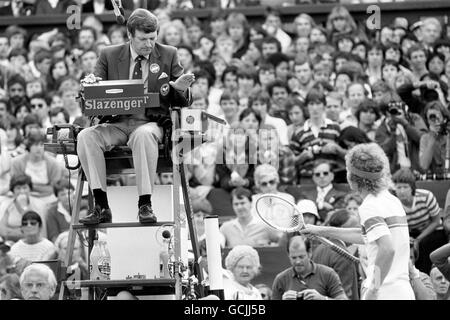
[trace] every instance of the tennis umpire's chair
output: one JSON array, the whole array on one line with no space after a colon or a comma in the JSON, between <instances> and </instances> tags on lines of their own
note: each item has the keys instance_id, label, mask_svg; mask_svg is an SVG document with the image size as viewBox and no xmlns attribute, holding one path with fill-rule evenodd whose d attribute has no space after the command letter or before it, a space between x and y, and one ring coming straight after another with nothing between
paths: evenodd
<instances>
[{"instance_id":1,"label":"tennis umpire's chair","mask_svg":"<svg viewBox=\"0 0 450 320\"><path fill-rule=\"evenodd\" d=\"M174 257L177 262L181 261L180 226L180 180L177 169L172 160L172 131L179 126L179 108L172 108L169 120L163 127L163 137L159 147L159 156L157 168L157 172L173 172L174 176L173 198L174 214L174 221L164 221L153 224L144 225L138 222L120 223L106 223L90 226L79 224L79 217L84 183L88 180L78 160L77 166L70 166L67 159L68 154L77 155L77 134L84 129L73 125L55 125L46 132L52 136L51 143L44 144L45 150L58 154L63 154L65 159L67 169L78 170L78 175L69 233L67 253L64 262L65 266L70 266L75 243L76 231L81 236L80 230L88 230L88 263L94 240L97 236L96 230L102 228L129 228L146 226L151 227L166 225L174 225ZM80 92L79 101L84 116L96 116L111 115L103 107L95 110L96 114L92 114L94 104L105 100L126 103L133 108L119 110L115 109L113 113L126 114L132 114L137 104L141 108L141 104L136 103L136 99L148 99L143 108L159 106L159 93L144 94L143 84L132 80L123 82L109 81L85 85L84 90ZM173 272L173 277L166 279L129 279L117 281L111 280L98 283L98 281L83 281L76 279L65 281L61 287L59 298L64 299L68 289L86 287L93 290L89 290L89 299L98 298L96 294L98 289L115 288L108 290L108 294L116 290L129 290L137 287L144 288L145 294L175 294L177 298L181 299L181 278L178 272ZM117 146L105 153L105 159L107 176L133 174L134 170L131 148L125 146ZM88 201L90 210L94 208L93 191L89 189Z\"/></svg>"}]
</instances>

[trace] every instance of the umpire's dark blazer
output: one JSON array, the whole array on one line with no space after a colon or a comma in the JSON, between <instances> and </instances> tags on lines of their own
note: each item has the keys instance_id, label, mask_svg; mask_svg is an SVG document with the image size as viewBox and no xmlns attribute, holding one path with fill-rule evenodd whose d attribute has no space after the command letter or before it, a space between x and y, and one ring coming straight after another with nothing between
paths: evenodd
<instances>
[{"instance_id":1,"label":"umpire's dark blazer","mask_svg":"<svg viewBox=\"0 0 450 320\"><path fill-rule=\"evenodd\" d=\"M149 67L155 64L159 65L159 71L154 73L149 70L148 75L148 92L159 92L161 106L158 108L150 108L146 110L146 114L149 119L155 115L169 115L169 107L172 106L184 107L189 105L189 90L183 94L174 89L169 85L169 81L174 81L183 74L184 70L179 62L177 54L177 49L174 47L156 43L150 55L148 65ZM130 61L130 42L124 44L105 47L101 52L95 68L94 74L104 80L124 80L129 79ZM170 91L161 90L162 86ZM161 77L164 72L168 77Z\"/></svg>"}]
</instances>

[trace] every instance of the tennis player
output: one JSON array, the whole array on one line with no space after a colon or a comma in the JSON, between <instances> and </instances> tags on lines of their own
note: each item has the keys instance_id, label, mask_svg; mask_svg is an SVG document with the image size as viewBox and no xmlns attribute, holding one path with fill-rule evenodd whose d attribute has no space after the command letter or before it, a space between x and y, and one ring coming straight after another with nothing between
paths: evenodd
<instances>
[{"instance_id":1,"label":"tennis player","mask_svg":"<svg viewBox=\"0 0 450 320\"><path fill-rule=\"evenodd\" d=\"M415 299L409 280L408 268L409 250L409 235L406 215L400 200L388 191L388 187L392 185L388 160L383 150L375 143L357 145L346 154L347 179L352 190L357 191L364 200L359 209L361 228L339 228L309 225L300 232L307 234L312 234L339 239L345 242L365 244L367 251L368 258L367 279L362 283L361 294L362 300L411 300Z\"/></svg>"}]
</instances>

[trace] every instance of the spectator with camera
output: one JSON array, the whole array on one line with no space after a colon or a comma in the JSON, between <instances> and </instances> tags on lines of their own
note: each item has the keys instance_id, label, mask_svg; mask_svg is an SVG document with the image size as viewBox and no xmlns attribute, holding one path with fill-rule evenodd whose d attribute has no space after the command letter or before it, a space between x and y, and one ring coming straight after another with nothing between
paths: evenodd
<instances>
[{"instance_id":1,"label":"spectator with camera","mask_svg":"<svg viewBox=\"0 0 450 320\"><path fill-rule=\"evenodd\" d=\"M311 179L312 175L312 170L314 161L320 159L325 159L330 161L332 165L338 168L342 167L346 150L337 144L340 134L340 129L338 124L330 120L325 117L325 108L326 102L325 95L318 90L312 89L307 95L305 103L309 111L310 119L306 120L302 130L292 137L290 146L296 157L296 164L300 169L301 179Z\"/></svg>"},{"instance_id":2,"label":"spectator with camera","mask_svg":"<svg viewBox=\"0 0 450 320\"><path fill-rule=\"evenodd\" d=\"M423 134L420 140L419 160L421 169L426 172L429 172L438 176L442 176L446 169L445 167L446 151L450 146L448 142L449 135L448 130L448 121L450 118L450 114L446 108L438 101L434 101L427 104L424 111L425 121L430 131L424 134Z\"/></svg>"},{"instance_id":3,"label":"spectator with camera","mask_svg":"<svg viewBox=\"0 0 450 320\"><path fill-rule=\"evenodd\" d=\"M426 126L421 117L417 114L410 112L406 103L391 101L387 107L383 106L382 110L385 114L385 117L378 128L375 136L375 140L382 148L389 160L391 173L401 168L411 168L412 170L421 171L418 155L420 139L422 135L426 132Z\"/></svg>"},{"instance_id":4,"label":"spectator with camera","mask_svg":"<svg viewBox=\"0 0 450 320\"><path fill-rule=\"evenodd\" d=\"M292 266L278 274L273 282L272 295L272 300L328 300L332 299L343 300L348 300L338 275L334 270L329 267L319 264L314 263L311 259L310 245L309 241L305 241L302 236L295 236L290 239L288 246L288 254L290 262Z\"/></svg>"}]
</instances>

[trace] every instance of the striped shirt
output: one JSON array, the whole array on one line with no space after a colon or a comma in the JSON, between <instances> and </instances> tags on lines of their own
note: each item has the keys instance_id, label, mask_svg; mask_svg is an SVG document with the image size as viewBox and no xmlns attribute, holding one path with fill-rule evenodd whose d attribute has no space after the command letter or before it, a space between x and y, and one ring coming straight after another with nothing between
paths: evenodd
<instances>
[{"instance_id":1,"label":"striped shirt","mask_svg":"<svg viewBox=\"0 0 450 320\"><path fill-rule=\"evenodd\" d=\"M336 155L319 152L320 148L330 142L337 143L340 135L340 128L338 124L326 118L318 130L312 128L310 120L307 120L300 131L293 135L290 142L290 147L297 156L305 150L312 147L313 149L314 158L305 162L302 166L305 170L311 170L314 161L318 159L336 160Z\"/></svg>"},{"instance_id":2,"label":"striped shirt","mask_svg":"<svg viewBox=\"0 0 450 320\"><path fill-rule=\"evenodd\" d=\"M25 243L22 239L17 242L11 247L10 254L14 257L25 259L29 261L39 261L48 260L52 258L56 255L56 248L54 244L49 240L44 238L40 242L33 244L29 244Z\"/></svg>"},{"instance_id":3,"label":"striped shirt","mask_svg":"<svg viewBox=\"0 0 450 320\"><path fill-rule=\"evenodd\" d=\"M409 229L411 233L421 233L430 223L433 217L439 215L440 211L439 205L435 197L431 191L422 189L417 189L413 198L412 206L409 208L404 205L403 206L406 212Z\"/></svg>"},{"instance_id":4,"label":"striped shirt","mask_svg":"<svg viewBox=\"0 0 450 320\"><path fill-rule=\"evenodd\" d=\"M375 277L379 276L379 271L377 272L375 263L378 252L377 240L385 236L390 236L395 253L391 266L384 280L379 289L378 299L383 300L401 299L410 300L414 300L414 295L409 280L409 237L408 226L405 212L399 199L386 190L382 190L378 195L369 194L364 200L359 209L360 220L362 227L362 233L366 247L368 260L366 283L379 282Z\"/></svg>"}]
</instances>

